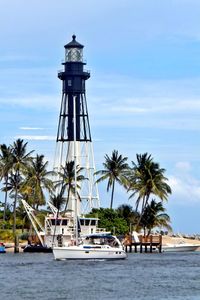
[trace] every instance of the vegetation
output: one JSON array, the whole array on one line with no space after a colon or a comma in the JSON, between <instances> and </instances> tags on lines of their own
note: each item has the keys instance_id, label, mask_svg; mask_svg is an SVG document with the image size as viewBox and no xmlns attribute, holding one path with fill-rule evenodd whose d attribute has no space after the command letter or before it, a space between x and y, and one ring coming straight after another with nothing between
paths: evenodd
<instances>
[{"instance_id":1,"label":"vegetation","mask_svg":"<svg viewBox=\"0 0 200 300\"><path fill-rule=\"evenodd\" d=\"M13 156L11 152L11 148L6 146L7 145L3 144L0 147L0 152L1 150L0 157L0 179L3 180L4 180L5 190L4 209L3 218L3 222L5 222L6 215L7 201L8 192L7 189L9 173L11 171L13 163Z\"/></svg>"},{"instance_id":2,"label":"vegetation","mask_svg":"<svg viewBox=\"0 0 200 300\"><path fill-rule=\"evenodd\" d=\"M152 229L156 227L161 228L165 228L169 230L173 230L172 229L170 225L170 217L165 213L166 209L163 207L163 203L162 202L158 202L158 203L153 199L145 208L144 212L141 218L140 224L143 228L144 232L144 235L146 235L146 230L148 231L147 234L147 235L151 234Z\"/></svg>"},{"instance_id":3,"label":"vegetation","mask_svg":"<svg viewBox=\"0 0 200 300\"><path fill-rule=\"evenodd\" d=\"M38 209L38 207L46 204L44 192L45 190L49 192L53 192L54 188L53 182L54 181L50 180L50 176L54 175L52 171L47 171L48 162L44 160L44 155L38 155L37 153L36 157L32 158L29 163L26 167L24 171L25 179L22 185L21 192L32 206L37 209Z\"/></svg>"},{"instance_id":4,"label":"vegetation","mask_svg":"<svg viewBox=\"0 0 200 300\"><path fill-rule=\"evenodd\" d=\"M134 229L136 225L137 224L140 217L140 214L129 205L123 204L124 205L120 205L117 209L117 212L119 216L125 220L126 220L127 225L130 231L132 231L133 227Z\"/></svg>"},{"instance_id":5,"label":"vegetation","mask_svg":"<svg viewBox=\"0 0 200 300\"><path fill-rule=\"evenodd\" d=\"M138 230L143 229L146 234L150 234L154 228L162 228L171 229L170 224L170 219L165 210L162 201L166 201L171 193L171 188L167 183L167 179L164 175L165 171L158 163L154 161L153 157L147 153L136 155L136 162L132 162L131 168L128 164L128 158L123 156L115 149L109 157L106 153L103 165L103 169L96 172L99 177L96 182L107 181L107 192L111 191L110 204L110 208L93 209L89 215L94 216L99 218L99 226L117 234L124 234L134 229ZM5 193L4 199L0 203L0 230L0 239L8 233L7 237L15 239L21 230L21 234L31 226L20 200L25 199L31 206L37 210L42 221L47 212L41 210L41 206L46 205L46 197L48 197L53 205L61 212L65 213L68 207L70 196L74 194L74 185L75 171L77 176L77 189L80 190L81 181L88 180L82 174L83 169L78 166L76 171L74 161L67 162L58 174L60 179L55 183L52 178L55 172L48 170L48 162L44 160L44 155L37 155L33 156L33 151L28 152L26 143L22 139L17 139L12 145L8 146L4 144L0 145L0 180L2 184L1 191ZM116 182L127 191L127 199L135 200L135 210L132 206L122 203L117 209L113 209Z\"/></svg>"},{"instance_id":6,"label":"vegetation","mask_svg":"<svg viewBox=\"0 0 200 300\"><path fill-rule=\"evenodd\" d=\"M104 169L96 172L96 175L101 175L101 176L97 181L97 183L106 180L108 180L107 187L107 191L109 191L111 187L111 190L112 188L111 195L110 207L112 210L113 205L114 191L115 187L115 183L117 182L121 185L126 186L127 182L127 178L126 175L127 171L129 168L127 162L128 158L127 157L123 157L121 154L119 155L117 150L114 150L110 158L106 153L105 157L105 162L103 163Z\"/></svg>"},{"instance_id":7,"label":"vegetation","mask_svg":"<svg viewBox=\"0 0 200 300\"><path fill-rule=\"evenodd\" d=\"M136 155L137 163L132 162L133 167L129 173L129 189L132 193L130 197L131 198L137 194L136 207L137 211L141 201L142 201L141 208L140 217L137 224L139 227L142 216L148 205L151 195L157 196L159 198L163 201L168 199L168 195L171 194L171 187L166 183L167 179L164 175L166 169L160 168L159 164L154 162L152 157L146 153L142 155Z\"/></svg>"},{"instance_id":8,"label":"vegetation","mask_svg":"<svg viewBox=\"0 0 200 300\"><path fill-rule=\"evenodd\" d=\"M75 194L75 189L74 185L75 179L75 165L74 161L69 161L71 162L66 162L65 167L61 166L61 172L57 173L59 174L60 180L56 183L56 187L59 187L60 189L60 194L64 194L66 190L67 191L67 195L65 207L64 211L65 213L68 207L70 196ZM78 166L77 165L76 174L77 190L81 189L80 188L79 182L80 182L87 179L81 174L81 173L83 169Z\"/></svg>"}]
</instances>

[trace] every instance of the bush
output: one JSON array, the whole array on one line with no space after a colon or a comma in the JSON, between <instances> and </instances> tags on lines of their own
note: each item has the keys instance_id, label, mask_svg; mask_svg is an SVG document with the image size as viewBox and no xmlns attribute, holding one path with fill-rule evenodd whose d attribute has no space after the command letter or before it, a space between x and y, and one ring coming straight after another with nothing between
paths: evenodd
<instances>
[{"instance_id":1,"label":"bush","mask_svg":"<svg viewBox=\"0 0 200 300\"><path fill-rule=\"evenodd\" d=\"M28 232L25 232L21 234L20 233L19 238L21 240L28 240L29 234Z\"/></svg>"},{"instance_id":2,"label":"bush","mask_svg":"<svg viewBox=\"0 0 200 300\"><path fill-rule=\"evenodd\" d=\"M3 241L13 241L13 234L12 230L5 229L1 229L0 232L0 240Z\"/></svg>"}]
</instances>

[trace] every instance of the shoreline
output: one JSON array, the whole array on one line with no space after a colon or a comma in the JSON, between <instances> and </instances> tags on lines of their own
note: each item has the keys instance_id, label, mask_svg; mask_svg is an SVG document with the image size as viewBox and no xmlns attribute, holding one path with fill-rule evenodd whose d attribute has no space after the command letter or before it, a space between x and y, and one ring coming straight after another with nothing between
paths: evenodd
<instances>
[{"instance_id":1,"label":"shoreline","mask_svg":"<svg viewBox=\"0 0 200 300\"><path fill-rule=\"evenodd\" d=\"M168 245L177 245L187 243L194 245L199 245L199 248L195 251L200 251L200 240L198 239L194 239L183 237L174 237L166 235L163 235L162 238L162 244L163 246ZM5 242L4 244L6 249L6 253L14 253L14 243L9 242ZM27 242L21 242L23 243L19 243L19 253L23 253L23 247L27 245Z\"/></svg>"}]
</instances>

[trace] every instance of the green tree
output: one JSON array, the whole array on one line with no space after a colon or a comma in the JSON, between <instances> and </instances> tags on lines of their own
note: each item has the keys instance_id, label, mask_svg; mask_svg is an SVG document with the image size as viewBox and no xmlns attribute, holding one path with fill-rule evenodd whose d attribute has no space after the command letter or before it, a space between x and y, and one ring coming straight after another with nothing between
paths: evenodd
<instances>
[{"instance_id":1,"label":"green tree","mask_svg":"<svg viewBox=\"0 0 200 300\"><path fill-rule=\"evenodd\" d=\"M117 211L113 209L107 208L102 208L98 209L93 209L90 214L86 215L89 217L95 217L99 219L98 226L100 228L105 228L107 232L108 231L114 234L119 235L127 233L129 230L126 220L119 216Z\"/></svg>"},{"instance_id":2,"label":"green tree","mask_svg":"<svg viewBox=\"0 0 200 300\"><path fill-rule=\"evenodd\" d=\"M44 190L47 190L48 192L52 191L54 187L53 182L50 178L51 175L53 175L53 171L47 171L48 161L44 161L44 155L38 155L37 153L36 157L31 159L24 172L25 178L24 183L23 181L22 191L23 193L29 195L29 202L32 204L34 208L38 209L39 206L45 205L46 201L45 202L45 197Z\"/></svg>"},{"instance_id":3,"label":"green tree","mask_svg":"<svg viewBox=\"0 0 200 300\"><path fill-rule=\"evenodd\" d=\"M4 229L9 229L13 228L11 226L11 222L10 222L12 218L13 214L12 210L12 206L11 204L7 202L6 207L6 218L4 222L3 220L4 208L4 203L0 202L0 207L2 207L3 209L3 211L0 210L0 224L2 224L2 226L0 226L1 227ZM2 217L2 222L1 220Z\"/></svg>"},{"instance_id":4,"label":"green tree","mask_svg":"<svg viewBox=\"0 0 200 300\"><path fill-rule=\"evenodd\" d=\"M3 221L3 225L4 223L6 218L7 200L8 193L7 191L7 187L9 174L12 168L13 164L13 156L11 150L11 148L6 146L7 145L4 144L0 145L0 180L4 180L5 190L4 188L5 193L4 204Z\"/></svg>"},{"instance_id":5,"label":"green tree","mask_svg":"<svg viewBox=\"0 0 200 300\"><path fill-rule=\"evenodd\" d=\"M64 197L62 189L58 194L52 193L50 195L50 203L55 206L58 210L59 211L61 211L64 204L66 204L66 199Z\"/></svg>"},{"instance_id":6,"label":"green tree","mask_svg":"<svg viewBox=\"0 0 200 300\"><path fill-rule=\"evenodd\" d=\"M125 204L121 204L116 210L119 216L125 220L126 220L127 224L127 226L131 229L129 230L133 230L133 229L137 223L140 215L139 214L137 211L133 210L133 208L129 205Z\"/></svg>"},{"instance_id":7,"label":"green tree","mask_svg":"<svg viewBox=\"0 0 200 300\"><path fill-rule=\"evenodd\" d=\"M14 239L16 236L16 210L17 202L19 195L19 191L21 186L22 178L19 173L14 173L12 171L8 178L8 181L6 189L10 194L12 196L10 197L14 199L13 204L13 233Z\"/></svg>"},{"instance_id":8,"label":"green tree","mask_svg":"<svg viewBox=\"0 0 200 300\"><path fill-rule=\"evenodd\" d=\"M151 194L155 195L163 201L168 199L168 195L171 194L171 189L167 182L168 179L164 176L165 170L166 169L160 168L159 164L154 162L152 157L146 153L142 155L137 155L137 163L132 162L133 166L130 173L129 180L129 190L132 191L130 198L137 194L138 196L136 202L136 210L137 210L140 202L142 201L141 212L141 218L145 209L147 205Z\"/></svg>"},{"instance_id":9,"label":"green tree","mask_svg":"<svg viewBox=\"0 0 200 300\"><path fill-rule=\"evenodd\" d=\"M151 234L152 229L156 227L161 228L167 228L168 230L172 230L171 226L170 225L170 218L168 214L167 215L166 210L163 206L163 203L161 202L156 203L155 199L152 199L150 203L146 206L144 212L140 221L140 225L143 227L144 231L148 230L148 235Z\"/></svg>"},{"instance_id":10,"label":"green tree","mask_svg":"<svg viewBox=\"0 0 200 300\"><path fill-rule=\"evenodd\" d=\"M67 193L66 204L64 210L65 213L68 207L70 197L71 193L73 196L75 193L75 162L73 161L69 161L71 162L66 162L65 167L61 166L61 172L58 173L60 178L61 179L57 182L56 187L60 187L60 193L63 194L67 189ZM76 186L78 191L80 188L79 182L80 184L83 180L87 180L81 173L83 169L84 168L80 168L77 164L76 169ZM79 198L81 197L78 194Z\"/></svg>"},{"instance_id":11,"label":"green tree","mask_svg":"<svg viewBox=\"0 0 200 300\"><path fill-rule=\"evenodd\" d=\"M146 191L145 188L145 183L146 175L148 171L148 167L152 162L153 158L147 153L143 153L145 154L136 154L137 163L136 161L136 163L132 161L133 168L130 168L129 175L129 186L128 190L132 192L130 196L130 198L134 197L138 193L138 197L136 201L136 212L138 209L141 201L142 199L142 206L141 211L143 210L145 202Z\"/></svg>"},{"instance_id":12,"label":"green tree","mask_svg":"<svg viewBox=\"0 0 200 300\"><path fill-rule=\"evenodd\" d=\"M11 151L13 156L13 167L12 165L13 172L10 179L10 183L13 188L14 194L15 192L13 207L13 232L15 243L15 252L17 251L17 247L16 226L16 210L17 200L19 196L19 191L21 187L22 177L23 174L27 168L32 158L31 155L33 151L31 151L27 153L27 141L26 143L21 139L17 139L13 144L11 147Z\"/></svg>"},{"instance_id":13,"label":"green tree","mask_svg":"<svg viewBox=\"0 0 200 300\"><path fill-rule=\"evenodd\" d=\"M16 218L17 218L16 222L16 226L19 227L19 224L22 230L22 234L24 233L24 229L29 227L32 226L32 225L25 209L24 208L24 207L21 201L19 201L19 204L17 208L16 209Z\"/></svg>"},{"instance_id":14,"label":"green tree","mask_svg":"<svg viewBox=\"0 0 200 300\"><path fill-rule=\"evenodd\" d=\"M97 183L102 182L100 181L108 180L107 187L107 192L111 189L111 196L110 207L112 210L113 206L114 192L115 186L115 182L117 182L121 185L126 186L127 184L127 180L126 173L129 167L127 163L126 162L128 158L127 157L123 157L121 154L119 155L117 150L114 150L110 158L106 153L105 157L105 162L103 163L104 169L100 170L95 173L97 175L101 175L101 177L97 179Z\"/></svg>"}]
</instances>

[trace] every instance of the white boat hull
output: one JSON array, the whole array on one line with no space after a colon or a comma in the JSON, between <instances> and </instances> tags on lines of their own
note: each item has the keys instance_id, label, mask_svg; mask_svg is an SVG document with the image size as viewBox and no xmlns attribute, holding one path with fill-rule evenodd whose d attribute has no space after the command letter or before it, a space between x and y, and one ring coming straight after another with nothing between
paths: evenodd
<instances>
[{"instance_id":1,"label":"white boat hull","mask_svg":"<svg viewBox=\"0 0 200 300\"><path fill-rule=\"evenodd\" d=\"M177 244L178 245L172 245L162 246L162 251L165 252L183 252L196 251L198 247L199 249L200 245L183 245L185 244L181 245Z\"/></svg>"},{"instance_id":2,"label":"white boat hull","mask_svg":"<svg viewBox=\"0 0 200 300\"><path fill-rule=\"evenodd\" d=\"M87 259L85 260L96 259L125 259L127 256L126 252L121 248L110 248L112 247L106 248L98 248L79 246L71 246L67 247L54 247L53 250L54 258L57 260L81 259Z\"/></svg>"}]
</instances>

